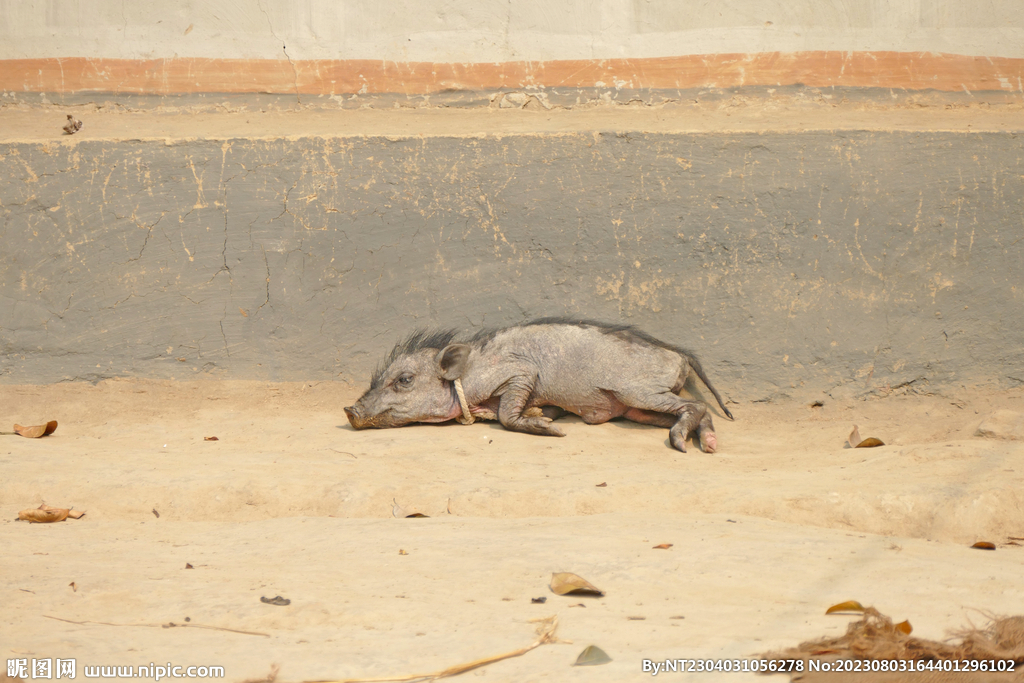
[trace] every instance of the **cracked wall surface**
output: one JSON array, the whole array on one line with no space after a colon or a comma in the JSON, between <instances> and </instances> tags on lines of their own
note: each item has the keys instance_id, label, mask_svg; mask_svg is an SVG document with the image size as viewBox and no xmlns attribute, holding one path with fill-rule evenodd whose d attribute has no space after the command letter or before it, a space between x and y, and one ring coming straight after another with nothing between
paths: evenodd
<instances>
[{"instance_id":1,"label":"cracked wall surface","mask_svg":"<svg viewBox=\"0 0 1024 683\"><path fill-rule=\"evenodd\" d=\"M358 137L166 142L93 140L0 144L0 382L34 383L125 376L288 380L342 378L359 383L399 337L420 326L451 326L469 330L562 313L630 323L697 352L720 390L739 400L839 387L856 394L910 386L1024 382L1024 219L1024 150L1016 133L824 131L801 133L595 133L459 137Z\"/></svg>"},{"instance_id":2,"label":"cracked wall surface","mask_svg":"<svg viewBox=\"0 0 1024 683\"><path fill-rule=\"evenodd\" d=\"M283 0L168 0L158 3L132 3L121 0L0 0L0 59L85 56L135 60L174 57L257 59L355 59L383 62L487 63L517 61L633 59L681 55L761 52L834 51L890 51L1012 57L1024 57L1024 15L1017 0L727 0L719 3L671 0L414 0L369 1L306 0L300 3Z\"/></svg>"}]
</instances>

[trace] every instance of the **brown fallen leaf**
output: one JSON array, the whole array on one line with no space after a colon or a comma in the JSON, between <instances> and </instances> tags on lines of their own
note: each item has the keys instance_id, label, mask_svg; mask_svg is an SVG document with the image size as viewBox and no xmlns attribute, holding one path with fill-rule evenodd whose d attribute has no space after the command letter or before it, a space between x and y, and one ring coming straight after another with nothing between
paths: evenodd
<instances>
[{"instance_id":1,"label":"brown fallen leaf","mask_svg":"<svg viewBox=\"0 0 1024 683\"><path fill-rule=\"evenodd\" d=\"M591 666L605 664L613 660L600 648L594 645L590 645L581 652L573 666Z\"/></svg>"},{"instance_id":2,"label":"brown fallen leaf","mask_svg":"<svg viewBox=\"0 0 1024 683\"><path fill-rule=\"evenodd\" d=\"M833 605L827 609L826 614L830 614L840 612L863 612L865 608L857 601L850 600Z\"/></svg>"},{"instance_id":3,"label":"brown fallen leaf","mask_svg":"<svg viewBox=\"0 0 1024 683\"><path fill-rule=\"evenodd\" d=\"M908 619L894 625L895 629L907 635L911 634L913 629Z\"/></svg>"},{"instance_id":4,"label":"brown fallen leaf","mask_svg":"<svg viewBox=\"0 0 1024 683\"><path fill-rule=\"evenodd\" d=\"M44 504L38 508L19 511L19 519L35 523L49 523L58 522L66 520L69 515L70 510L66 509L52 507Z\"/></svg>"},{"instance_id":5,"label":"brown fallen leaf","mask_svg":"<svg viewBox=\"0 0 1024 683\"><path fill-rule=\"evenodd\" d=\"M394 517L399 518L426 518L428 516L413 509L404 508L398 504L396 499L393 498L393 508L392 512Z\"/></svg>"},{"instance_id":6,"label":"brown fallen leaf","mask_svg":"<svg viewBox=\"0 0 1024 683\"><path fill-rule=\"evenodd\" d=\"M872 437L865 439L861 438L857 425L854 426L848 438L849 445L853 448L865 448L876 447L886 445L882 441L876 438Z\"/></svg>"},{"instance_id":7,"label":"brown fallen leaf","mask_svg":"<svg viewBox=\"0 0 1024 683\"><path fill-rule=\"evenodd\" d=\"M153 515L157 518L161 517L160 516L159 512L154 508L151 511Z\"/></svg>"},{"instance_id":8,"label":"brown fallen leaf","mask_svg":"<svg viewBox=\"0 0 1024 683\"><path fill-rule=\"evenodd\" d=\"M186 563L185 569L193 569L194 567L190 563Z\"/></svg>"},{"instance_id":9,"label":"brown fallen leaf","mask_svg":"<svg viewBox=\"0 0 1024 683\"><path fill-rule=\"evenodd\" d=\"M665 543L654 546L653 545L653 549L670 549L675 544L669 543Z\"/></svg>"},{"instance_id":10,"label":"brown fallen leaf","mask_svg":"<svg viewBox=\"0 0 1024 683\"><path fill-rule=\"evenodd\" d=\"M204 441L219 441L219 438L216 436L210 436L208 437L204 437Z\"/></svg>"},{"instance_id":11,"label":"brown fallen leaf","mask_svg":"<svg viewBox=\"0 0 1024 683\"><path fill-rule=\"evenodd\" d=\"M602 482L602 483L595 485L597 487L607 487L607 482Z\"/></svg>"},{"instance_id":12,"label":"brown fallen leaf","mask_svg":"<svg viewBox=\"0 0 1024 683\"><path fill-rule=\"evenodd\" d=\"M31 426L28 427L16 424L14 426L14 433L27 438L38 438L51 434L56 430L58 425L57 421L53 420L43 425Z\"/></svg>"},{"instance_id":13,"label":"brown fallen leaf","mask_svg":"<svg viewBox=\"0 0 1024 683\"><path fill-rule=\"evenodd\" d=\"M996 550L995 544L990 542L984 541L978 541L970 547L976 549L992 550Z\"/></svg>"},{"instance_id":14,"label":"brown fallen leaf","mask_svg":"<svg viewBox=\"0 0 1024 683\"><path fill-rule=\"evenodd\" d=\"M69 585L73 590L73 592L77 592L77 587L75 582L73 580Z\"/></svg>"},{"instance_id":15,"label":"brown fallen leaf","mask_svg":"<svg viewBox=\"0 0 1024 683\"><path fill-rule=\"evenodd\" d=\"M291 604L291 600L278 595L273 598L261 597L260 600L263 603L278 606L286 606Z\"/></svg>"},{"instance_id":16,"label":"brown fallen leaf","mask_svg":"<svg viewBox=\"0 0 1024 683\"><path fill-rule=\"evenodd\" d=\"M75 519L79 519L85 515L85 511L73 510L73 509L68 511L68 517Z\"/></svg>"},{"instance_id":17,"label":"brown fallen leaf","mask_svg":"<svg viewBox=\"0 0 1024 683\"><path fill-rule=\"evenodd\" d=\"M559 573L553 573L549 588L555 593L559 595L582 595L600 597L605 593L581 577L573 573L563 572Z\"/></svg>"},{"instance_id":18,"label":"brown fallen leaf","mask_svg":"<svg viewBox=\"0 0 1024 683\"><path fill-rule=\"evenodd\" d=\"M67 113L67 123L63 127L63 129L67 135L72 135L82 128L83 124L80 120L76 119L73 115Z\"/></svg>"}]
</instances>

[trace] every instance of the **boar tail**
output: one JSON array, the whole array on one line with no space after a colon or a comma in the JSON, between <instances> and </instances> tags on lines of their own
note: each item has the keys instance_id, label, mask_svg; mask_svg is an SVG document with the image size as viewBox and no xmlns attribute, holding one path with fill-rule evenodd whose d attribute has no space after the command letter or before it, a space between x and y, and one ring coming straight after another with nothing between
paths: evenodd
<instances>
[{"instance_id":1,"label":"boar tail","mask_svg":"<svg viewBox=\"0 0 1024 683\"><path fill-rule=\"evenodd\" d=\"M698 360L691 355L687 355L686 360L691 368L715 397L719 405L729 419L733 420L734 418L731 412L725 405L721 396L711 383Z\"/></svg>"}]
</instances>

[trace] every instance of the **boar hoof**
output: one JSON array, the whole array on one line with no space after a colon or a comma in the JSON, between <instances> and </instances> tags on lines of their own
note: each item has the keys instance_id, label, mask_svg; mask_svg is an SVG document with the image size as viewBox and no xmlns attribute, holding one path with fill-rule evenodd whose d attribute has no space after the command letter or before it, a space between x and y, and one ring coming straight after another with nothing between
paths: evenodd
<instances>
[{"instance_id":1,"label":"boar hoof","mask_svg":"<svg viewBox=\"0 0 1024 683\"><path fill-rule=\"evenodd\" d=\"M679 431L673 430L670 433L670 442L672 447L686 454L686 435Z\"/></svg>"},{"instance_id":2,"label":"boar hoof","mask_svg":"<svg viewBox=\"0 0 1024 683\"><path fill-rule=\"evenodd\" d=\"M717 437L714 432L702 431L700 435L700 446L704 453L714 453L717 449Z\"/></svg>"},{"instance_id":3,"label":"boar hoof","mask_svg":"<svg viewBox=\"0 0 1024 683\"><path fill-rule=\"evenodd\" d=\"M524 419L520 422L519 429L532 434L549 436L564 437L565 435L561 428L552 424L552 419L545 417L529 417Z\"/></svg>"}]
</instances>

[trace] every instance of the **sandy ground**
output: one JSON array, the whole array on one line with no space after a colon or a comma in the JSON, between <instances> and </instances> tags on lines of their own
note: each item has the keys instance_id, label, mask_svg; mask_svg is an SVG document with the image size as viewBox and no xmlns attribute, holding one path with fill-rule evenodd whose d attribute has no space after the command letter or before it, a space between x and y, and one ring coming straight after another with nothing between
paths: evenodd
<instances>
[{"instance_id":1,"label":"sandy ground","mask_svg":"<svg viewBox=\"0 0 1024 683\"><path fill-rule=\"evenodd\" d=\"M411 108L343 110L313 105L295 110L261 110L257 107L223 105L215 108L161 107L154 109L130 109L103 103L64 106L16 104L0 106L0 143L35 143L72 145L91 140L163 141L245 139L296 139L304 137L437 136L486 136L572 134L625 130L664 133L816 131L821 130L940 131L976 132L1021 130L1024 126L1024 104L1012 103L990 106L984 103L900 102L889 105L875 100L856 102L835 102L832 98L812 100L783 96L765 98L736 96L730 99L697 104L645 106L606 106L532 111L489 108ZM71 137L62 132L68 113L83 121L84 127Z\"/></svg>"},{"instance_id":2,"label":"sandy ground","mask_svg":"<svg viewBox=\"0 0 1024 683\"><path fill-rule=\"evenodd\" d=\"M1024 442L973 436L981 420L996 409L1024 410L1024 390L913 396L809 405L736 404L736 422L717 418L721 453L677 453L668 447L667 430L618 422L589 427L573 417L562 421L566 439L513 434L490 422L354 432L341 413L359 390L343 383L287 384L121 380L92 384L0 387L2 428L57 419L57 433L38 440L0 435L0 584L4 601L0 624L0 658L76 658L79 680L86 665L219 665L231 681L265 676L278 664L282 681L421 674L529 645L535 638L533 619L557 614L559 642L463 675L462 679L501 681L619 681L644 679L643 659L743 658L845 630L851 616L824 616L827 606L853 598L913 624L917 636L942 639L950 629L985 621L981 613L1024 614L1024 548L1007 542L1024 534ZM603 598L558 597L547 588L552 572L574 571L607 592ZM82 519L46 525L15 521L19 510L45 503L88 511ZM843 448L853 423L890 445L874 449ZM603 648L614 661L601 667L573 668L577 656L590 643ZM393 518L393 501L430 518ZM733 673L686 679L767 680ZM978 539L997 543L995 552L969 548ZM279 595L292 601L285 607L260 602Z\"/></svg>"}]
</instances>

